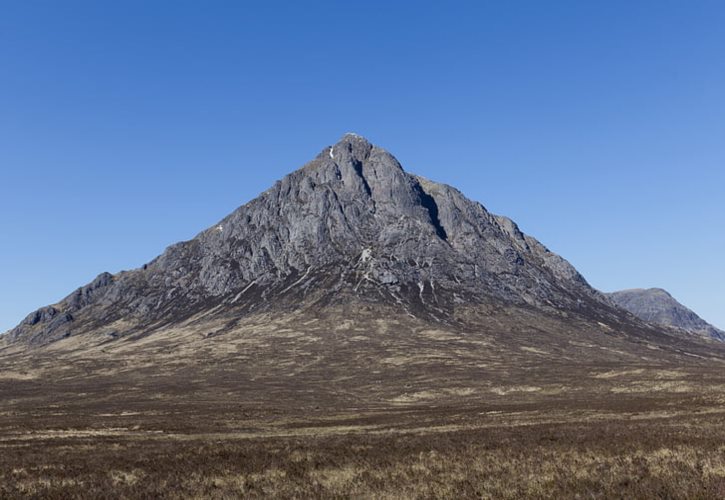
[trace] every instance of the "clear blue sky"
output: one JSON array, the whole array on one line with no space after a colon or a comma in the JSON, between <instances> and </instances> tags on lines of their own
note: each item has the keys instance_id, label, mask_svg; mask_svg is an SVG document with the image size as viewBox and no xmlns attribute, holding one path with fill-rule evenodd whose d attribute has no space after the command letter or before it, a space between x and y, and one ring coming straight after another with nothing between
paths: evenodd
<instances>
[{"instance_id":1,"label":"clear blue sky","mask_svg":"<svg viewBox=\"0 0 725 500\"><path fill-rule=\"evenodd\" d=\"M35 308L56 301L105 270L113 272L143 265L176 240L189 239L352 130L393 152L408 170L458 187L492 211L512 217L526 231L572 262L594 286L606 291L634 287L663 287L715 325L725 326L725 1L633 1L321 2L0 0L0 331L9 329Z\"/></svg>"}]
</instances>

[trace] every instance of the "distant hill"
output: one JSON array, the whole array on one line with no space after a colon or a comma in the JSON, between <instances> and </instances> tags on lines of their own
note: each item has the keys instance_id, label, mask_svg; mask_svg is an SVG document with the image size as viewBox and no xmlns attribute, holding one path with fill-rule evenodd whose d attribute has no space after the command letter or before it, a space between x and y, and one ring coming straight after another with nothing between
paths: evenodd
<instances>
[{"instance_id":1,"label":"distant hill","mask_svg":"<svg viewBox=\"0 0 725 500\"><path fill-rule=\"evenodd\" d=\"M619 291L607 294L617 305L627 310L645 321L655 324L674 327L720 340L725 340L725 332L711 325L701 318L694 312L677 301L665 290L657 288L649 289L633 289Z\"/></svg>"}]
</instances>

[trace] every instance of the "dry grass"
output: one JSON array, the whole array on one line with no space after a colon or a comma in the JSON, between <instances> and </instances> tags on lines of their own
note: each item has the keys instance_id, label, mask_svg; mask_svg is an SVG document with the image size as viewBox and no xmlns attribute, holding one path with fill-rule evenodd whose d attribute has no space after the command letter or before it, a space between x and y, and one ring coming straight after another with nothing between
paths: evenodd
<instances>
[{"instance_id":1,"label":"dry grass","mask_svg":"<svg viewBox=\"0 0 725 500\"><path fill-rule=\"evenodd\" d=\"M536 317L535 329L518 310L502 331L496 316L482 314L480 328L459 329L403 319L364 318L354 321L289 316L284 318L250 317L243 321L193 322L145 336L111 340L88 333L30 353L0 345L0 465L0 498L709 498L725 498L725 354L708 345L684 345L673 339L667 349L650 349L651 338L610 334L584 328L563 331L559 320ZM700 358L685 355L694 349Z\"/></svg>"},{"instance_id":2,"label":"dry grass","mask_svg":"<svg viewBox=\"0 0 725 500\"><path fill-rule=\"evenodd\" d=\"M725 493L725 445L722 414L697 416L631 420L625 419L518 425L506 425L504 417L477 420L468 414L463 430L436 432L404 432L391 428L386 433L328 432L323 426L310 435L212 438L190 434L186 438L127 434L45 436L41 439L3 439L0 457L0 498L116 498L120 497L227 498L245 497L288 498L722 498ZM496 424L479 428L477 424ZM462 418L452 414L449 419Z\"/></svg>"}]
</instances>

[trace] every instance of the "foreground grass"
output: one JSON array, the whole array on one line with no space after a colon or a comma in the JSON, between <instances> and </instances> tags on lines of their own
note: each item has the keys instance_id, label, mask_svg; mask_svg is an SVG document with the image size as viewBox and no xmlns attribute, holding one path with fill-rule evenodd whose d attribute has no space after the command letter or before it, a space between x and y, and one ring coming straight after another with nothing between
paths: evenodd
<instances>
[{"instance_id":1,"label":"foreground grass","mask_svg":"<svg viewBox=\"0 0 725 500\"><path fill-rule=\"evenodd\" d=\"M114 435L112 431L89 434L67 432L52 437L33 431L24 438L4 439L0 453L0 498L150 498L154 497L213 498L261 497L290 498L339 498L360 497L395 498L725 498L725 426L720 413L685 416L617 419L577 422L574 416L567 422L502 425L486 426L486 419L466 422L471 427L459 430L400 431L386 428L379 432L307 433L294 436L247 438L194 435L132 434Z\"/></svg>"}]
</instances>

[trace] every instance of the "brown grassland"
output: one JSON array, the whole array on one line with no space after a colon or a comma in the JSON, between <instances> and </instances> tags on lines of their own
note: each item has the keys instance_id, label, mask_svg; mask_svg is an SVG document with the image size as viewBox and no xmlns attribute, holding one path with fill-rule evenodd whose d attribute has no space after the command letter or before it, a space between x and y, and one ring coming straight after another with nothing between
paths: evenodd
<instances>
[{"instance_id":1,"label":"brown grassland","mask_svg":"<svg viewBox=\"0 0 725 500\"><path fill-rule=\"evenodd\" d=\"M431 408L420 407L400 411L331 415L315 419L297 418L283 413L254 415L217 403L219 411L205 424L201 415L188 423L184 417L202 409L179 408L172 412L157 410L108 414L65 415L62 419L46 408L38 408L32 416L5 414L0 445L0 498L146 498L169 497L200 498L272 497L277 498L543 498L725 498L725 421L722 409L701 399L680 396L655 400L628 398L615 402L600 402L602 409L576 409L561 401L529 405Z\"/></svg>"},{"instance_id":2,"label":"brown grassland","mask_svg":"<svg viewBox=\"0 0 725 500\"><path fill-rule=\"evenodd\" d=\"M375 332L352 325L328 324L304 328L261 321L241 331L216 335L177 331L145 338L116 341L78 350L72 339L35 352L0 349L0 498L661 498L725 498L725 373L719 358L706 359L707 347L666 357L644 341L635 349L626 338L582 332L573 344L571 333L549 334L547 342L532 342L532 333L520 328L520 339L454 331L431 330L429 325L383 325ZM185 338L181 343L171 344L169 338Z\"/></svg>"}]
</instances>

